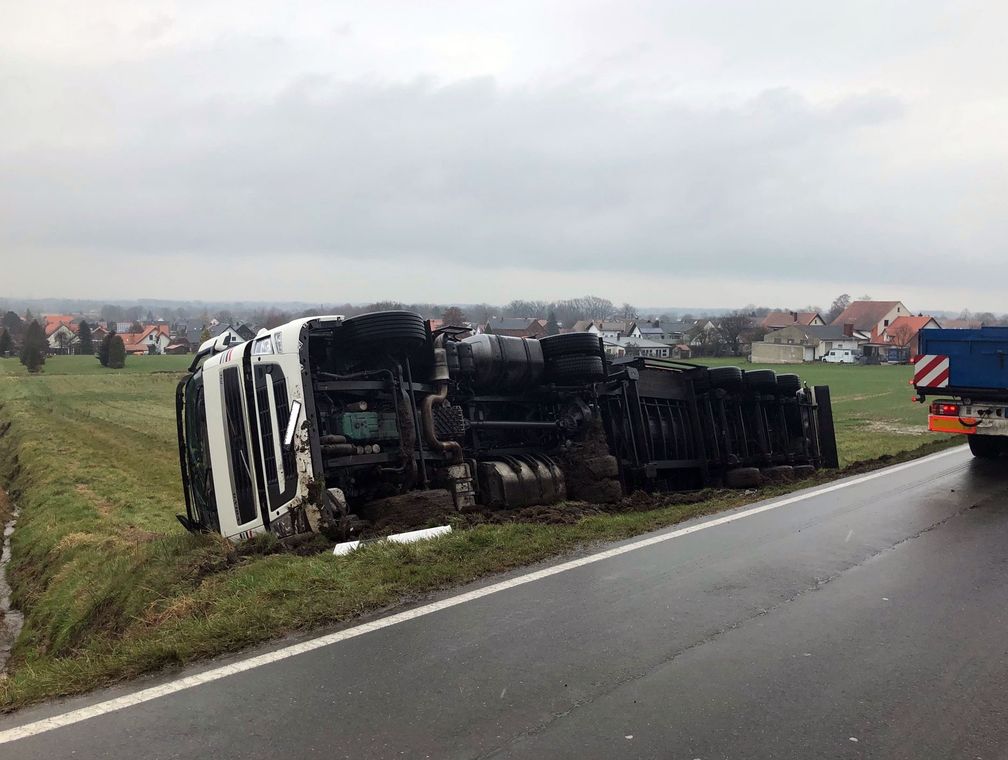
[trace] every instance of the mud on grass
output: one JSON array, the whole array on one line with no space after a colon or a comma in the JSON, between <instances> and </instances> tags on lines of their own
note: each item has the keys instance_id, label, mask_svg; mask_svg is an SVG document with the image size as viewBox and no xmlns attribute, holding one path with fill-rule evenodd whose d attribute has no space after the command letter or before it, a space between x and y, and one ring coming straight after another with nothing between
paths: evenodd
<instances>
[{"instance_id":1,"label":"mud on grass","mask_svg":"<svg viewBox=\"0 0 1008 760\"><path fill-rule=\"evenodd\" d=\"M10 572L16 603L26 615L25 626L13 652L9 676L0 683L0 709L9 710L48 697L76 693L174 665L232 651L294 632L342 623L442 589L631 536L822 481L827 474L799 484L778 484L753 492L708 491L689 494L636 495L612 505L569 504L513 511L449 516L460 530L437 540L408 545L372 545L345 557L334 558L320 539L289 550L267 536L236 548L216 536L193 536L180 529L173 516L183 508L178 481L173 406L175 376L168 374L47 374L34 378L5 373L11 363L0 361L0 479L21 508ZM916 455L947 444L937 440ZM856 472L876 465L861 463Z\"/></svg>"}]
</instances>

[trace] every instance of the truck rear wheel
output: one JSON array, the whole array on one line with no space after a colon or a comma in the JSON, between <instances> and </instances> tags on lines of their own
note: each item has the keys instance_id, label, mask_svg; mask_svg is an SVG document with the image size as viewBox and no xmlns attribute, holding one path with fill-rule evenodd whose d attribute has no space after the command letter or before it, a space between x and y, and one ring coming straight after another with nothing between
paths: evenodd
<instances>
[{"instance_id":1,"label":"truck rear wheel","mask_svg":"<svg viewBox=\"0 0 1008 760\"><path fill-rule=\"evenodd\" d=\"M544 358L548 360L555 357L578 355L599 355L599 337L591 333L566 333L540 338L539 340Z\"/></svg>"},{"instance_id":2,"label":"truck rear wheel","mask_svg":"<svg viewBox=\"0 0 1008 760\"><path fill-rule=\"evenodd\" d=\"M996 458L1002 453L1006 452L1006 443L1007 439L995 436L989 436L973 434L968 436L968 442L972 455L977 458L991 459Z\"/></svg>"},{"instance_id":3,"label":"truck rear wheel","mask_svg":"<svg viewBox=\"0 0 1008 760\"><path fill-rule=\"evenodd\" d=\"M597 356L558 356L546 361L546 376L554 382L563 383L582 383L598 381L604 379L605 375L602 357Z\"/></svg>"},{"instance_id":4,"label":"truck rear wheel","mask_svg":"<svg viewBox=\"0 0 1008 760\"><path fill-rule=\"evenodd\" d=\"M758 391L773 392L777 390L777 377L775 372L771 370L749 370L744 373L745 384L751 389Z\"/></svg>"},{"instance_id":5,"label":"truck rear wheel","mask_svg":"<svg viewBox=\"0 0 1008 760\"><path fill-rule=\"evenodd\" d=\"M426 342L427 336L424 320L417 314L406 311L385 311L365 314L344 320L342 328L344 335L355 348L378 352L385 351L410 353Z\"/></svg>"}]
</instances>

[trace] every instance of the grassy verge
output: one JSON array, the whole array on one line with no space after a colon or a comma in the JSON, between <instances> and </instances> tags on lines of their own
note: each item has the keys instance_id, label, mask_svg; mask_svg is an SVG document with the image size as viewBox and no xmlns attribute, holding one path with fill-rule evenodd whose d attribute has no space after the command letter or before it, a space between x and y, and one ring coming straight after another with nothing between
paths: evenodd
<instances>
[{"instance_id":1,"label":"grassy verge","mask_svg":"<svg viewBox=\"0 0 1008 760\"><path fill-rule=\"evenodd\" d=\"M339 623L426 593L573 551L597 542L619 539L786 491L787 486L762 489L758 495L719 491L644 499L628 512L587 515L570 524L509 523L480 525L433 542L403 546L373 546L341 559L323 553L306 556L281 551L267 540L236 549L216 537L187 535L173 518L182 508L176 468L173 392L181 357L131 359L129 373L94 371L94 360L69 357L48 363L41 377L25 377L15 361L0 361L0 482L6 482L22 513L14 535L11 577L16 603L26 614L25 627L12 655L10 675L0 683L0 708L10 709L54 695L74 693L167 666L233 650L290 632ZM815 367L818 371L863 371L865 375L809 379L834 385L840 448L846 463L886 455L886 460L850 466L852 472L937 450L948 442L919 435L901 406L910 406L905 377L883 368ZM894 425L886 435L863 435L861 395L871 399L876 419ZM830 476L822 473L807 486Z\"/></svg>"}]
</instances>

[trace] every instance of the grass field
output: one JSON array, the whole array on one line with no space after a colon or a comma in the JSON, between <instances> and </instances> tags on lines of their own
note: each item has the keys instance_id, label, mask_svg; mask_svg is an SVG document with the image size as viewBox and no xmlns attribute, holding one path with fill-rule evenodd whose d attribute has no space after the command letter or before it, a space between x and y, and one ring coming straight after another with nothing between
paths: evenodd
<instances>
[{"instance_id":1,"label":"grass field","mask_svg":"<svg viewBox=\"0 0 1008 760\"><path fill-rule=\"evenodd\" d=\"M740 504L753 497L735 492L709 492L687 498L671 496L651 500L643 511L594 515L566 525L518 523L481 525L432 542L403 546L372 546L340 559L325 553L303 556L280 551L274 542L258 541L237 549L215 536L190 536L173 517L184 510L178 477L173 405L175 384L189 357L145 357L128 360L126 371L104 370L91 357L55 357L47 361L44 375L28 377L16 360L0 360L0 478L22 510L13 541L11 576L17 606L26 613L26 623L11 660L9 677L0 681L0 707L8 709L52 695L72 693L172 664L230 651L289 632L343 621L420 594L561 554L593 542L618 539ZM847 463L944 443L923 433L924 409L910 403L908 367L846 367L819 365L798 368L810 383L832 385L841 457ZM768 497L787 488L778 485L759 494Z\"/></svg>"}]
</instances>

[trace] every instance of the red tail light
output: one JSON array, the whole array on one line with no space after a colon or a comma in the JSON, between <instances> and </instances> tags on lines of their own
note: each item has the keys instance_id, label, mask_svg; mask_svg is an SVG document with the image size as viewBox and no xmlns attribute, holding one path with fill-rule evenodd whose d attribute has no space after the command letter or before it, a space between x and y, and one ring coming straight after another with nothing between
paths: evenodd
<instances>
[{"instance_id":1,"label":"red tail light","mask_svg":"<svg viewBox=\"0 0 1008 760\"><path fill-rule=\"evenodd\" d=\"M932 402L930 413L937 416L950 416L959 417L959 405L954 403L944 402Z\"/></svg>"}]
</instances>

